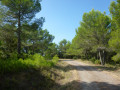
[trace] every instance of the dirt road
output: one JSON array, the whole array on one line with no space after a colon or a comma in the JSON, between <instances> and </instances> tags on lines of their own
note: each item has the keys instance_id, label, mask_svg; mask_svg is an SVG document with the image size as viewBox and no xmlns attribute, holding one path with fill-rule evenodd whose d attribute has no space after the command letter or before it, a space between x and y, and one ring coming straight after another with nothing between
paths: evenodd
<instances>
[{"instance_id":1,"label":"dirt road","mask_svg":"<svg viewBox=\"0 0 120 90\"><path fill-rule=\"evenodd\" d=\"M77 69L79 80L76 81L79 82L79 85L81 88L77 90L120 90L120 80L119 78L114 76L115 75L110 75L109 73L102 71L98 70L95 66L89 65L82 62L77 61L73 60L61 60L68 63L73 66L76 71Z\"/></svg>"}]
</instances>

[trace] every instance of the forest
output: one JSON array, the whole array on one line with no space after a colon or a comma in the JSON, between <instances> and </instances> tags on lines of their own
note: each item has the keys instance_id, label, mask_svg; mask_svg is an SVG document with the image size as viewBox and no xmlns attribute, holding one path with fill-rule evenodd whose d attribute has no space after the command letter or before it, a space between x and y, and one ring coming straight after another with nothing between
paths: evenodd
<instances>
[{"instance_id":1,"label":"forest","mask_svg":"<svg viewBox=\"0 0 120 90\"><path fill-rule=\"evenodd\" d=\"M14 73L18 73L24 71L30 70L31 68L35 70L39 68L41 71L46 70L48 71L58 63L59 59L59 58L70 59L78 59L87 60L92 62L95 64L100 64L104 66L105 64L120 65L120 0L114 1L112 1L109 8L110 14L111 15L106 15L106 12L102 12L97 10L92 9L92 10L83 14L82 21L80 21L80 26L75 30L76 34L72 41L68 41L67 39L63 39L63 40L58 43L60 44L53 43L53 41L55 37L49 33L49 30L45 29L44 31L43 28L42 28L45 22L45 19L43 15L43 17L35 18L35 15L41 11L41 0L0 0L0 78L4 76L6 77L7 74ZM1 90L4 88L0 85ZM0 82L1 85L3 83L1 82Z\"/></svg>"}]
</instances>

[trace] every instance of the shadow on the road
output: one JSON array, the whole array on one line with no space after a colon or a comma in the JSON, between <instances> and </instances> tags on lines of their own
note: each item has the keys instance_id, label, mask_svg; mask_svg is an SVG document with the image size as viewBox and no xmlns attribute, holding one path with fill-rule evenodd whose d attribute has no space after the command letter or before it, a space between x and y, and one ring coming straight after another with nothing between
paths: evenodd
<instances>
[{"instance_id":1,"label":"shadow on the road","mask_svg":"<svg viewBox=\"0 0 120 90\"><path fill-rule=\"evenodd\" d=\"M67 71L73 70L86 71L113 71L117 70L116 66L115 68L111 67L100 66L96 66L82 65L69 65L71 64L68 65L64 67L56 66L56 68L62 70L66 72ZM68 61L75 61L73 59L69 59L67 60L63 59L58 62L65 61L65 62ZM73 68L70 68L71 67Z\"/></svg>"},{"instance_id":2,"label":"shadow on the road","mask_svg":"<svg viewBox=\"0 0 120 90\"><path fill-rule=\"evenodd\" d=\"M80 65L76 66L72 66L75 68L73 69L81 70L85 71L83 70L92 71L103 71L107 70L108 71L113 71L117 69L115 68L108 67L100 66L87 66Z\"/></svg>"},{"instance_id":3,"label":"shadow on the road","mask_svg":"<svg viewBox=\"0 0 120 90\"><path fill-rule=\"evenodd\" d=\"M90 83L77 81L74 81L70 82L64 85L60 86L60 85L53 88L56 88L52 90L99 90L97 89L102 90L120 90L120 84L118 85L114 85L103 82L92 82ZM59 87L59 88L58 89L58 87Z\"/></svg>"},{"instance_id":4,"label":"shadow on the road","mask_svg":"<svg viewBox=\"0 0 120 90\"><path fill-rule=\"evenodd\" d=\"M116 70L118 69L109 67L97 66L91 66L85 65L87 66L83 65L85 66L81 65L67 65L66 67L62 67L56 66L57 69L60 69L66 72L66 71L73 70L86 71L105 71L103 70L112 71ZM70 68L71 67L73 68Z\"/></svg>"}]
</instances>

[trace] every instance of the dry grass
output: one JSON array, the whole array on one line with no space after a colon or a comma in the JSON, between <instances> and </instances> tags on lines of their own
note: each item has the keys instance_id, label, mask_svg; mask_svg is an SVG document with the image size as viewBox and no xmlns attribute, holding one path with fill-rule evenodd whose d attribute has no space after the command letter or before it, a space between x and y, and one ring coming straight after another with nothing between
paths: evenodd
<instances>
[{"instance_id":1,"label":"dry grass","mask_svg":"<svg viewBox=\"0 0 120 90\"><path fill-rule=\"evenodd\" d=\"M63 77L64 78L58 79L54 79L58 85L58 86L53 87L52 90L76 90L77 87L78 89L78 82L76 85L75 82L77 82L79 80L78 76L78 72L75 70L74 69L72 66L64 62L60 61L58 65L55 67L57 68L53 68L57 70L55 72L59 74L59 75Z\"/></svg>"}]
</instances>

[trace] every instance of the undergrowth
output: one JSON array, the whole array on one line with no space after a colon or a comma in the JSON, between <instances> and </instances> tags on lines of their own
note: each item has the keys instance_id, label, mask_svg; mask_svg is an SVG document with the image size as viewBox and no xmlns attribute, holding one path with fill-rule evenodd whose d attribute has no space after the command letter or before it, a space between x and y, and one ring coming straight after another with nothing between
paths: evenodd
<instances>
[{"instance_id":1,"label":"undergrowth","mask_svg":"<svg viewBox=\"0 0 120 90\"><path fill-rule=\"evenodd\" d=\"M56 56L54 56L52 60L45 60L45 58L39 54L34 54L36 55L30 56L30 57L23 60L24 59L14 60L0 60L0 72L1 74L8 73L13 72L11 73L15 72L19 72L24 70L28 70L30 68L41 68L39 69L45 68L49 68L53 66L57 63L59 58Z\"/></svg>"}]
</instances>

